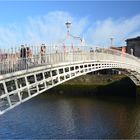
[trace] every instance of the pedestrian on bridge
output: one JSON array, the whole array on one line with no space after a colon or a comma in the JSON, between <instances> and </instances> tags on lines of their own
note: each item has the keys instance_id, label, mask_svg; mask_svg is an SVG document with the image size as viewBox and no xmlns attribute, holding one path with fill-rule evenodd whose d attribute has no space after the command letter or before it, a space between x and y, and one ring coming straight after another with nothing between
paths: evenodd
<instances>
[{"instance_id":1,"label":"pedestrian on bridge","mask_svg":"<svg viewBox=\"0 0 140 140\"><path fill-rule=\"evenodd\" d=\"M33 54L32 56L32 51L28 46L27 48L27 55L28 61L28 65L32 63L32 58Z\"/></svg>"},{"instance_id":2,"label":"pedestrian on bridge","mask_svg":"<svg viewBox=\"0 0 140 140\"><path fill-rule=\"evenodd\" d=\"M20 56L21 60L19 61L21 62L20 65L21 69L26 69L27 67L27 50L25 46L23 45L21 45Z\"/></svg>"},{"instance_id":3,"label":"pedestrian on bridge","mask_svg":"<svg viewBox=\"0 0 140 140\"><path fill-rule=\"evenodd\" d=\"M46 62L46 47L44 43L43 45L42 43L40 52L41 56L41 64Z\"/></svg>"}]
</instances>

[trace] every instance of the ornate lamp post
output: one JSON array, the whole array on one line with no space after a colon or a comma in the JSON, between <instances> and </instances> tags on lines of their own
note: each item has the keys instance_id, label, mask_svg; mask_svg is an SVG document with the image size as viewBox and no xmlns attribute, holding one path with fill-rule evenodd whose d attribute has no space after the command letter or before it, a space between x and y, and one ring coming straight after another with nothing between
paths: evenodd
<instances>
[{"instance_id":1,"label":"ornate lamp post","mask_svg":"<svg viewBox=\"0 0 140 140\"><path fill-rule=\"evenodd\" d=\"M59 41L59 45L61 43L63 43L63 49L66 50L65 42L68 38L72 37L71 38L75 40L79 40L82 45L86 44L85 43L85 40L83 39L79 36L75 36L71 34L70 29L72 23L69 21L68 20L65 24L67 29L67 34L65 38L64 39ZM73 50L73 43L71 43L72 46L71 46Z\"/></svg>"},{"instance_id":2,"label":"ornate lamp post","mask_svg":"<svg viewBox=\"0 0 140 140\"><path fill-rule=\"evenodd\" d=\"M71 22L67 21L65 24L67 28L67 35L69 35L70 30Z\"/></svg>"},{"instance_id":3,"label":"ornate lamp post","mask_svg":"<svg viewBox=\"0 0 140 140\"><path fill-rule=\"evenodd\" d=\"M113 44L114 38L110 38L111 43L111 47L113 47Z\"/></svg>"},{"instance_id":4,"label":"ornate lamp post","mask_svg":"<svg viewBox=\"0 0 140 140\"><path fill-rule=\"evenodd\" d=\"M65 23L67 30L67 35L68 37L72 37L73 39L80 40L81 43L85 43L84 39L80 38L82 37L72 35L70 32L70 27L72 23L68 21Z\"/></svg>"}]
</instances>

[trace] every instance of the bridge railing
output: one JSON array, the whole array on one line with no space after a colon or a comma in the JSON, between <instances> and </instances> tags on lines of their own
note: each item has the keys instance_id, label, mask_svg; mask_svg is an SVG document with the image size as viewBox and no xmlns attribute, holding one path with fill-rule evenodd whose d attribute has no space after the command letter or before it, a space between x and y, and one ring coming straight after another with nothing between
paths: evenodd
<instances>
[{"instance_id":1,"label":"bridge railing","mask_svg":"<svg viewBox=\"0 0 140 140\"><path fill-rule=\"evenodd\" d=\"M140 66L140 60L137 58L131 55L114 50L110 49L101 48L97 48L93 50L87 49L79 49L81 47L74 47L78 49L76 49L69 47L69 50L65 50L67 49L63 46L60 46L61 49L54 50L49 47L45 48L44 52L42 54L40 47L38 46L30 46L26 47L21 46L23 47L7 50L0 50L0 75L10 73L12 73L16 71L19 71L28 69L45 65L62 63L64 62L68 62L72 63L76 61L85 61L89 60L102 61L100 60L109 61L118 61L124 63L132 64L136 66ZM83 47L86 48L90 48L89 46L87 47Z\"/></svg>"}]
</instances>

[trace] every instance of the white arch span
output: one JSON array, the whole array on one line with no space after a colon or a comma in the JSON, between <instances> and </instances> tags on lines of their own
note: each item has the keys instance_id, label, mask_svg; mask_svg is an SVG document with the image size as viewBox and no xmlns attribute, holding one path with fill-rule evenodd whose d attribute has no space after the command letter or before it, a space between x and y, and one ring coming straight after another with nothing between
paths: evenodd
<instances>
[{"instance_id":1,"label":"white arch span","mask_svg":"<svg viewBox=\"0 0 140 140\"><path fill-rule=\"evenodd\" d=\"M5 74L6 75L0 75L0 114L2 114L9 110L26 101L30 99L47 90L67 81L76 77L95 71L105 69L120 69L125 70L125 74L131 78L134 82L136 85L140 85L140 60L137 58L128 54L123 54L120 52L112 50L106 49L101 49L95 52L83 52L63 53L59 53L51 54L47 55L46 60L48 61L42 65L39 64L33 67L34 66L32 66L27 69L14 72Z\"/></svg>"}]
</instances>

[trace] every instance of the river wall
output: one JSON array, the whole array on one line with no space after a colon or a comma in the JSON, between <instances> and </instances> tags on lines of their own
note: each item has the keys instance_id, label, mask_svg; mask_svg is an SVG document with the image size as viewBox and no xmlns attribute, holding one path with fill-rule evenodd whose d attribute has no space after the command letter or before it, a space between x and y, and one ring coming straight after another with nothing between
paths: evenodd
<instances>
[{"instance_id":1,"label":"river wall","mask_svg":"<svg viewBox=\"0 0 140 140\"><path fill-rule=\"evenodd\" d=\"M104 96L126 96L133 97L137 96L138 93L140 93L140 88L136 87L134 83L127 77L123 75L109 75L111 74L103 75L87 74L71 80L62 84L58 86L57 86L49 91L50 93L52 92L57 94L61 94L74 95L74 96L78 95L87 95Z\"/></svg>"}]
</instances>

